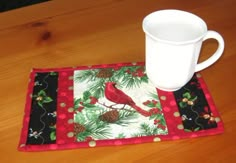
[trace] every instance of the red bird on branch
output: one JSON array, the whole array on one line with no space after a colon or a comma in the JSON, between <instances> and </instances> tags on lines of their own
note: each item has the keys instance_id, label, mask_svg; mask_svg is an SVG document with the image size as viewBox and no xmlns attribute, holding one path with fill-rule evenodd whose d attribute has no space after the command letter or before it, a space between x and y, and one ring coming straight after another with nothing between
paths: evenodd
<instances>
[{"instance_id":1,"label":"red bird on branch","mask_svg":"<svg viewBox=\"0 0 236 163\"><path fill-rule=\"evenodd\" d=\"M151 113L145 110L144 110L135 104L135 103L132 99L131 97L130 97L121 90L115 87L116 83L114 82L107 82L105 85L105 97L112 102L116 103L117 104L122 104L131 106L133 108L138 112L144 116L146 116L146 117L151 115Z\"/></svg>"}]
</instances>

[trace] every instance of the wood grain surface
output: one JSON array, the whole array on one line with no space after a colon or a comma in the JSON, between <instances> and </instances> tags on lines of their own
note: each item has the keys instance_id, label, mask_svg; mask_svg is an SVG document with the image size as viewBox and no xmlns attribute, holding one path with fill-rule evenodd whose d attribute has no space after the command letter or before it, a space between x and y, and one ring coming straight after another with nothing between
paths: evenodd
<instances>
[{"instance_id":1,"label":"wood grain surface","mask_svg":"<svg viewBox=\"0 0 236 163\"><path fill-rule=\"evenodd\" d=\"M60 0L53 0L44 3L6 12L0 14L0 132L0 163L41 163L104 162L172 162L220 162L224 163L236 161L236 109L234 93L235 92L236 60L236 0L200 0L196 1L184 0L155 0L150 1L140 0L76 0L72 1ZM208 23L208 28L220 32L225 40L225 50L223 55L217 63L201 72L206 82L224 122L225 130L224 134L199 138L134 145L129 145L113 147L103 147L47 152L24 153L16 151L21 131L29 73L31 68L62 67L111 63L145 61L144 46L144 34L142 30L142 20L148 14L157 10L171 8L185 10L200 16ZM200 61L209 57L216 50L217 44L214 40L204 42Z\"/></svg>"}]
</instances>

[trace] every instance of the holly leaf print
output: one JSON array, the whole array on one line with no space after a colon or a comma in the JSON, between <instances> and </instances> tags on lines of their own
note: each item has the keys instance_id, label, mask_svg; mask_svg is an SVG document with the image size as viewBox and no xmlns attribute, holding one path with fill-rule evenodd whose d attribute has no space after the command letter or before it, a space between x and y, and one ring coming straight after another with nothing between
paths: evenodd
<instances>
[{"instance_id":1,"label":"holly leaf print","mask_svg":"<svg viewBox=\"0 0 236 163\"><path fill-rule=\"evenodd\" d=\"M83 99L84 101L88 100L91 95L91 94L89 91L85 91L83 94Z\"/></svg>"},{"instance_id":2,"label":"holly leaf print","mask_svg":"<svg viewBox=\"0 0 236 163\"><path fill-rule=\"evenodd\" d=\"M53 101L54 100L50 97L46 96L46 98L45 96L42 102L45 103L49 103Z\"/></svg>"},{"instance_id":3,"label":"holly leaf print","mask_svg":"<svg viewBox=\"0 0 236 163\"><path fill-rule=\"evenodd\" d=\"M188 132L192 132L192 130L188 129L184 129L184 131Z\"/></svg>"},{"instance_id":4,"label":"holly leaf print","mask_svg":"<svg viewBox=\"0 0 236 163\"><path fill-rule=\"evenodd\" d=\"M193 130L196 131L200 130L200 127L198 127Z\"/></svg>"},{"instance_id":5,"label":"holly leaf print","mask_svg":"<svg viewBox=\"0 0 236 163\"><path fill-rule=\"evenodd\" d=\"M52 131L50 134L50 140L52 141L56 140L56 135L55 131Z\"/></svg>"},{"instance_id":6,"label":"holly leaf print","mask_svg":"<svg viewBox=\"0 0 236 163\"><path fill-rule=\"evenodd\" d=\"M44 90L40 90L38 93L38 96L42 96L42 97L46 96L46 92Z\"/></svg>"},{"instance_id":7,"label":"holly leaf print","mask_svg":"<svg viewBox=\"0 0 236 163\"><path fill-rule=\"evenodd\" d=\"M53 99L51 97L47 96L45 91L44 90L40 90L37 95L36 97L36 101L39 101L37 102L40 107L43 108L43 104L45 103L49 103L53 101Z\"/></svg>"},{"instance_id":8,"label":"holly leaf print","mask_svg":"<svg viewBox=\"0 0 236 163\"><path fill-rule=\"evenodd\" d=\"M189 92L187 92L183 94L183 97L189 99L191 98L191 96Z\"/></svg>"},{"instance_id":9,"label":"holly leaf print","mask_svg":"<svg viewBox=\"0 0 236 163\"><path fill-rule=\"evenodd\" d=\"M38 105L42 108L43 108L43 104L42 101L38 101Z\"/></svg>"},{"instance_id":10,"label":"holly leaf print","mask_svg":"<svg viewBox=\"0 0 236 163\"><path fill-rule=\"evenodd\" d=\"M82 103L82 99L80 98L76 99L74 99L74 108L78 108L80 104L81 101Z\"/></svg>"},{"instance_id":11,"label":"holly leaf print","mask_svg":"<svg viewBox=\"0 0 236 163\"><path fill-rule=\"evenodd\" d=\"M55 72L50 72L50 75L53 76L57 75L57 73Z\"/></svg>"},{"instance_id":12,"label":"holly leaf print","mask_svg":"<svg viewBox=\"0 0 236 163\"><path fill-rule=\"evenodd\" d=\"M156 105L156 107L160 109L161 107L161 103L159 101Z\"/></svg>"},{"instance_id":13,"label":"holly leaf print","mask_svg":"<svg viewBox=\"0 0 236 163\"><path fill-rule=\"evenodd\" d=\"M96 106L94 104L86 103L84 103L83 106L89 108L94 108Z\"/></svg>"},{"instance_id":14,"label":"holly leaf print","mask_svg":"<svg viewBox=\"0 0 236 163\"><path fill-rule=\"evenodd\" d=\"M187 105L187 103L185 102L179 102L179 103L180 108L185 108Z\"/></svg>"},{"instance_id":15,"label":"holly leaf print","mask_svg":"<svg viewBox=\"0 0 236 163\"><path fill-rule=\"evenodd\" d=\"M189 99L192 101L193 101L197 100L197 96L194 96L196 97Z\"/></svg>"}]
</instances>

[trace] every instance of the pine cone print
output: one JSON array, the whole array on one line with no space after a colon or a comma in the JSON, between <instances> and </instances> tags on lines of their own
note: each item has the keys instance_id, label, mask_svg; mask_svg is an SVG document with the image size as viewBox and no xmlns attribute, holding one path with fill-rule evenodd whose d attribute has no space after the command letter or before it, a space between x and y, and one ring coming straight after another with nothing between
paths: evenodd
<instances>
[{"instance_id":1,"label":"pine cone print","mask_svg":"<svg viewBox=\"0 0 236 163\"><path fill-rule=\"evenodd\" d=\"M109 123L113 123L117 121L119 118L119 112L116 110L113 110L109 111L103 114L99 117L100 119L101 120Z\"/></svg>"},{"instance_id":2,"label":"pine cone print","mask_svg":"<svg viewBox=\"0 0 236 163\"><path fill-rule=\"evenodd\" d=\"M96 77L101 78L108 78L112 77L113 73L111 68L106 68L108 69L101 69L96 75Z\"/></svg>"},{"instance_id":3,"label":"pine cone print","mask_svg":"<svg viewBox=\"0 0 236 163\"><path fill-rule=\"evenodd\" d=\"M75 135L79 134L80 133L85 131L86 129L84 126L78 123L75 123L74 128Z\"/></svg>"}]
</instances>

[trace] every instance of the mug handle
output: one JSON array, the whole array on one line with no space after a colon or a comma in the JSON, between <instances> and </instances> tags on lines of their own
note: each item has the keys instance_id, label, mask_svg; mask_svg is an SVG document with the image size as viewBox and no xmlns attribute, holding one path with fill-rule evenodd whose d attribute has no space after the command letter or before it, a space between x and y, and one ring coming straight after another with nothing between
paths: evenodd
<instances>
[{"instance_id":1,"label":"mug handle","mask_svg":"<svg viewBox=\"0 0 236 163\"><path fill-rule=\"evenodd\" d=\"M214 54L209 58L206 60L202 62L197 64L196 67L195 72L201 71L202 70L206 68L211 65L219 59L223 53L224 49L224 41L221 35L218 33L214 31L208 30L204 38L203 37L203 41L207 40L208 39L216 39L218 43L218 48Z\"/></svg>"}]
</instances>

